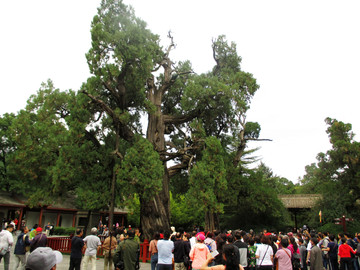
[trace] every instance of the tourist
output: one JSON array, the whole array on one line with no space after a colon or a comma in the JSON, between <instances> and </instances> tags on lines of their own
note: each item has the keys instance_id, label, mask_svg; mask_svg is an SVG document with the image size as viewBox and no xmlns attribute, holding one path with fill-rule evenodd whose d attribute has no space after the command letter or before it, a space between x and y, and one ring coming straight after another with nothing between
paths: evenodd
<instances>
[{"instance_id":1,"label":"tourist","mask_svg":"<svg viewBox=\"0 0 360 270\"><path fill-rule=\"evenodd\" d=\"M149 251L151 255L151 270L155 270L158 262L158 256L157 243L160 238L160 233L158 232L156 232L153 237L153 238L150 242L149 247Z\"/></svg>"},{"instance_id":2,"label":"tourist","mask_svg":"<svg viewBox=\"0 0 360 270\"><path fill-rule=\"evenodd\" d=\"M15 257L15 263L14 270L16 270L19 266L20 264L21 270L23 270L25 269L26 261L26 250L30 245L29 237L26 235L29 231L30 230L26 227L22 227L20 230L21 232L17 239L17 240L14 251Z\"/></svg>"},{"instance_id":3,"label":"tourist","mask_svg":"<svg viewBox=\"0 0 360 270\"><path fill-rule=\"evenodd\" d=\"M38 247L29 255L27 260L26 267L27 270L56 270L56 266L61 262L63 258L62 254L58 251L53 251L51 248L47 247Z\"/></svg>"},{"instance_id":4,"label":"tourist","mask_svg":"<svg viewBox=\"0 0 360 270\"><path fill-rule=\"evenodd\" d=\"M323 269L322 253L320 248L318 246L318 240L316 237L312 237L310 241L312 248L311 246L310 257L310 270L316 270Z\"/></svg>"},{"instance_id":5,"label":"tourist","mask_svg":"<svg viewBox=\"0 0 360 270\"><path fill-rule=\"evenodd\" d=\"M138 242L134 240L135 232L135 231L130 229L127 233L128 237L123 241L119 244L116 251L120 256L124 265L124 269L127 270L134 270L139 269L139 255L140 247ZM118 264L118 262L114 261L115 264Z\"/></svg>"},{"instance_id":6,"label":"tourist","mask_svg":"<svg viewBox=\"0 0 360 270\"><path fill-rule=\"evenodd\" d=\"M30 252L33 252L36 248L41 247L46 247L47 243L47 237L43 232L42 234L42 229L41 227L37 227L35 231L35 237L31 240L30 245Z\"/></svg>"},{"instance_id":7,"label":"tourist","mask_svg":"<svg viewBox=\"0 0 360 270\"><path fill-rule=\"evenodd\" d=\"M12 244L13 246L14 241L12 233L14 231L14 227L12 224L8 224L7 226L6 224L6 229L3 229L0 233L0 263L3 257L4 259L4 270L9 270L10 258L10 251Z\"/></svg>"},{"instance_id":8,"label":"tourist","mask_svg":"<svg viewBox=\"0 0 360 270\"><path fill-rule=\"evenodd\" d=\"M206 236L202 233L198 233L196 237L197 241L197 242L191 249L190 254L190 258L192 261L192 269L200 269L204 263L208 258L208 257L212 257L208 248L204 243L205 237Z\"/></svg>"},{"instance_id":9,"label":"tourist","mask_svg":"<svg viewBox=\"0 0 360 270\"><path fill-rule=\"evenodd\" d=\"M219 265L208 267L208 265L212 262L214 258L210 256L206 259L200 268L202 270L243 270L244 268L239 264L238 263L238 259L235 253L235 250L231 244L225 244L223 247L223 254L224 264L226 265Z\"/></svg>"},{"instance_id":10,"label":"tourist","mask_svg":"<svg viewBox=\"0 0 360 270\"><path fill-rule=\"evenodd\" d=\"M172 270L172 261L173 257L172 253L174 249L174 242L170 240L170 232L166 231L165 233L164 231L164 239L160 239L157 243L158 255L158 259L157 270Z\"/></svg>"},{"instance_id":11,"label":"tourist","mask_svg":"<svg viewBox=\"0 0 360 270\"><path fill-rule=\"evenodd\" d=\"M269 269L269 270L273 268L273 250L271 246L270 245L270 240L268 236L262 235L261 240L260 239L261 244L257 246L256 255L257 262L257 266L261 269L266 270L264 269Z\"/></svg>"},{"instance_id":12,"label":"tourist","mask_svg":"<svg viewBox=\"0 0 360 270\"><path fill-rule=\"evenodd\" d=\"M289 240L287 237L283 237L281 240L279 248L276 253L275 256L276 263L277 265L277 269L286 270L291 270L293 269L292 264L292 259L291 261L292 256L291 254L291 250L288 249L289 244Z\"/></svg>"},{"instance_id":13,"label":"tourist","mask_svg":"<svg viewBox=\"0 0 360 270\"><path fill-rule=\"evenodd\" d=\"M83 240L86 248L84 258L83 256L82 270L87 270L87 268L90 261L91 263L91 270L96 270L96 255L101 246L101 242L99 237L97 235L98 232L96 227L91 228L91 235L86 236Z\"/></svg>"},{"instance_id":14,"label":"tourist","mask_svg":"<svg viewBox=\"0 0 360 270\"><path fill-rule=\"evenodd\" d=\"M84 242L82 238L83 234L83 230L81 229L77 229L75 233L76 234L71 240L71 248L70 261L69 270L80 270L81 266L82 254L82 250L84 246Z\"/></svg>"},{"instance_id":15,"label":"tourist","mask_svg":"<svg viewBox=\"0 0 360 270\"><path fill-rule=\"evenodd\" d=\"M113 259L117 245L117 241L114 235L116 233L113 231L111 231L109 237L108 237L104 240L103 247L102 245L104 252L104 270L112 270L113 266Z\"/></svg>"}]
</instances>

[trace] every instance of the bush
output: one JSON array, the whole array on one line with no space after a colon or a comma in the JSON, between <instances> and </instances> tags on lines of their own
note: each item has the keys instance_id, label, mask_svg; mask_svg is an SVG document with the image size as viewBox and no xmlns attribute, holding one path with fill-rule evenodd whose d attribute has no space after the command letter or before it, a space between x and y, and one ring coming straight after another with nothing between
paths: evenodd
<instances>
[{"instance_id":1,"label":"bush","mask_svg":"<svg viewBox=\"0 0 360 270\"><path fill-rule=\"evenodd\" d=\"M54 227L54 230L53 235L69 235L74 234L76 229L73 227Z\"/></svg>"}]
</instances>

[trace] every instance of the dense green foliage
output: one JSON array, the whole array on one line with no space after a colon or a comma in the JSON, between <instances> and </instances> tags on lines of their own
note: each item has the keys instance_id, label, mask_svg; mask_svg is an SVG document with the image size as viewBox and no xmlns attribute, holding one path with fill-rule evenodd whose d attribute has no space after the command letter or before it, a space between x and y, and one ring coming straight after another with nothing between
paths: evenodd
<instances>
[{"instance_id":1,"label":"dense green foliage","mask_svg":"<svg viewBox=\"0 0 360 270\"><path fill-rule=\"evenodd\" d=\"M319 153L317 157L317 164L312 164L306 167L306 174L302 180L302 192L313 193L319 193L323 195L323 198L313 210L307 221L310 226L316 227L320 226L318 214L321 209L322 212L323 226L329 226L333 227L334 219L342 217L344 215L350 218L354 218L354 222L350 222L348 225L349 230L353 231L360 231L356 225L360 219L359 211L360 209L360 158L360 143L354 140L354 135L351 124L347 124L331 118L325 120L328 125L327 133L329 137L332 148L325 153ZM342 226L334 225L338 227L338 231L342 231Z\"/></svg>"},{"instance_id":2,"label":"dense green foliage","mask_svg":"<svg viewBox=\"0 0 360 270\"><path fill-rule=\"evenodd\" d=\"M135 16L134 10L117 0L104 0L92 22L91 28L92 44L86 56L91 75L78 92L57 90L50 80L35 95L29 98L27 107L16 115L4 115L1 119L1 162L0 166L2 189L27 195L31 206L49 204L55 197L69 195L75 197L77 207L90 210L111 209L113 205L130 207L129 221L142 226L146 236L150 235L152 229L168 229L170 224L188 227L197 224L207 228L259 226L264 223L277 227L285 226L289 220L284 208L276 196L281 193L296 193L296 187L288 180L274 175L264 164L255 169L248 169L254 149L247 149L247 142L259 139L261 128L259 123L245 121L253 97L259 88L253 75L241 69L241 57L237 54L236 44L227 41L225 36L220 36L212 41L214 64L206 74L196 74L192 69L190 61L171 62L170 53L174 48L173 37L169 34L169 45L166 49L160 46L160 39L147 28L145 22Z\"/></svg>"}]
</instances>

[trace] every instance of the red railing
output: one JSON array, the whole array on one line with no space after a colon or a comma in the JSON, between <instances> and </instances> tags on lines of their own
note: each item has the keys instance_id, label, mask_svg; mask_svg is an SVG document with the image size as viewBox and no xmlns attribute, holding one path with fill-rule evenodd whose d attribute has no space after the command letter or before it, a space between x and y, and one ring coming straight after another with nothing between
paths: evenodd
<instances>
[{"instance_id":1,"label":"red railing","mask_svg":"<svg viewBox=\"0 0 360 270\"><path fill-rule=\"evenodd\" d=\"M71 253L71 238L69 237L48 237L48 239L47 246L52 248L53 250L57 250L63 253ZM144 242L140 244L140 261L145 262L143 263L150 261L151 257L151 255L149 251L149 244L148 240L144 240ZM103 256L103 248L101 247L97 254L97 256Z\"/></svg>"}]
</instances>

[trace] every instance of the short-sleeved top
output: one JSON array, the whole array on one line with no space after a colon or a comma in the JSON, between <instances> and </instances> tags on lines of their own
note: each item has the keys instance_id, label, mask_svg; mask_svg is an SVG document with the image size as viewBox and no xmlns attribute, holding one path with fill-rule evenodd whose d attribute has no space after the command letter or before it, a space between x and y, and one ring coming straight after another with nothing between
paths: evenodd
<instances>
[{"instance_id":1,"label":"short-sleeved top","mask_svg":"<svg viewBox=\"0 0 360 270\"><path fill-rule=\"evenodd\" d=\"M86 245L87 249L86 247L85 255L89 256L98 254L97 253L97 250L98 246L101 246L101 242L99 238L100 237L98 237L94 235L88 235L90 236L86 236L83 241Z\"/></svg>"},{"instance_id":2,"label":"short-sleeved top","mask_svg":"<svg viewBox=\"0 0 360 270\"><path fill-rule=\"evenodd\" d=\"M174 249L174 242L170 240L158 240L157 244L158 254L158 264L172 264L172 253Z\"/></svg>"},{"instance_id":3,"label":"short-sleeved top","mask_svg":"<svg viewBox=\"0 0 360 270\"><path fill-rule=\"evenodd\" d=\"M291 252L290 250L286 248L281 248L283 249L279 249L276 253L274 257L278 259L279 269L286 270L292 270Z\"/></svg>"},{"instance_id":4,"label":"short-sleeved top","mask_svg":"<svg viewBox=\"0 0 360 270\"><path fill-rule=\"evenodd\" d=\"M77 236L74 236L71 241L71 258L82 258L82 249L84 245L84 243L83 239Z\"/></svg>"},{"instance_id":5,"label":"short-sleeved top","mask_svg":"<svg viewBox=\"0 0 360 270\"><path fill-rule=\"evenodd\" d=\"M257 246L256 255L260 257L257 260L257 265L267 266L272 265L271 255L272 257L273 255L273 250L271 246L265 244L261 244Z\"/></svg>"}]
</instances>

